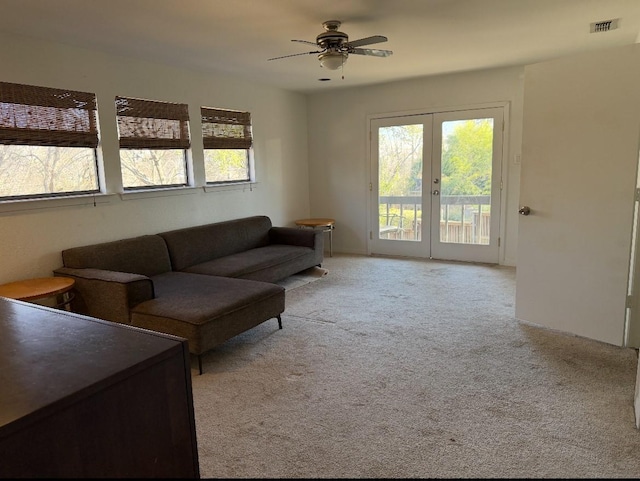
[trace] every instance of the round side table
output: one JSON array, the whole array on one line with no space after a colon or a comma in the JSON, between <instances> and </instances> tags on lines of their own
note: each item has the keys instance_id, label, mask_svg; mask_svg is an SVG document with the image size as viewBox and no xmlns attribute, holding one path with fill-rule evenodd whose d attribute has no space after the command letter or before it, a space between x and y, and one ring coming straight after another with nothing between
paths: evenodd
<instances>
[{"instance_id":1,"label":"round side table","mask_svg":"<svg viewBox=\"0 0 640 481\"><path fill-rule=\"evenodd\" d=\"M330 257L332 257L332 234L335 227L335 220L330 218L310 218L306 219L300 219L295 221L296 226L303 227L315 229L320 229L324 232L329 232L330 248Z\"/></svg>"},{"instance_id":2,"label":"round side table","mask_svg":"<svg viewBox=\"0 0 640 481\"><path fill-rule=\"evenodd\" d=\"M68 311L70 302L73 298L70 292L75 284L75 280L67 277L46 277L44 278L36 278L12 282L0 285L0 296L18 300L31 301L51 297L62 296L62 303L56 299L56 307L65 307Z\"/></svg>"}]
</instances>

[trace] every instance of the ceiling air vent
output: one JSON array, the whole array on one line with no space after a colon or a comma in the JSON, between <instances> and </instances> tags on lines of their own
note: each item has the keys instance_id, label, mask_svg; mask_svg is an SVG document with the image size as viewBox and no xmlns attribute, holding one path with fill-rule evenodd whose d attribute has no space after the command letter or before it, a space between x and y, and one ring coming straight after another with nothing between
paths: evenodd
<instances>
[{"instance_id":1,"label":"ceiling air vent","mask_svg":"<svg viewBox=\"0 0 640 481\"><path fill-rule=\"evenodd\" d=\"M613 20L608 20L590 23L590 32L593 33L610 31L618 28L619 19L611 19Z\"/></svg>"}]
</instances>

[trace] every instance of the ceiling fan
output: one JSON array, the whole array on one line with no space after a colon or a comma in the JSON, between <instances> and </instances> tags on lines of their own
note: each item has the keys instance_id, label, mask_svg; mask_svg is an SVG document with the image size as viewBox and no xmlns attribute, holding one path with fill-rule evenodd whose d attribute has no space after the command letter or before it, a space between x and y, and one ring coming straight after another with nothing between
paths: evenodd
<instances>
[{"instance_id":1,"label":"ceiling fan","mask_svg":"<svg viewBox=\"0 0 640 481\"><path fill-rule=\"evenodd\" d=\"M335 20L331 20L321 23L325 31L321 33L316 37L316 42L312 42L303 40L292 40L292 42L298 42L315 46L320 50L314 51L282 56L268 59L268 61L303 55L317 54L320 62L321 66L330 70L336 70L342 67L347 60L349 54L353 54L380 57L386 57L392 55L393 51L387 50L361 48L359 47L385 42L389 39L380 35L371 36L350 42L347 34L338 30L342 22Z\"/></svg>"}]
</instances>

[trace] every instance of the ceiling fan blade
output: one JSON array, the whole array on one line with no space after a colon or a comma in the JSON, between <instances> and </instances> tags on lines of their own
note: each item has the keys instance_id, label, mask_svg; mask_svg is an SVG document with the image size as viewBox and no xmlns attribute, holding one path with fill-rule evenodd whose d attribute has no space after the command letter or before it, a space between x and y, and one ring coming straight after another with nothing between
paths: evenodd
<instances>
[{"instance_id":1,"label":"ceiling fan blade","mask_svg":"<svg viewBox=\"0 0 640 481\"><path fill-rule=\"evenodd\" d=\"M313 42L304 40L299 40L293 39L292 42L298 42L306 44L316 46L317 48L317 42Z\"/></svg>"},{"instance_id":2,"label":"ceiling fan blade","mask_svg":"<svg viewBox=\"0 0 640 481\"><path fill-rule=\"evenodd\" d=\"M350 49L348 51L349 54L354 54L372 56L383 57L387 57L393 54L393 52L389 50L371 49L356 48Z\"/></svg>"},{"instance_id":3,"label":"ceiling fan blade","mask_svg":"<svg viewBox=\"0 0 640 481\"><path fill-rule=\"evenodd\" d=\"M380 35L373 36L364 38L357 40L346 42L346 45L350 47L357 47L379 43L386 42L388 38Z\"/></svg>"},{"instance_id":4,"label":"ceiling fan blade","mask_svg":"<svg viewBox=\"0 0 640 481\"><path fill-rule=\"evenodd\" d=\"M315 51L311 52L306 52L288 55L271 58L267 59L268 61L280 59L297 56L313 54L319 54L323 52L324 51Z\"/></svg>"}]
</instances>

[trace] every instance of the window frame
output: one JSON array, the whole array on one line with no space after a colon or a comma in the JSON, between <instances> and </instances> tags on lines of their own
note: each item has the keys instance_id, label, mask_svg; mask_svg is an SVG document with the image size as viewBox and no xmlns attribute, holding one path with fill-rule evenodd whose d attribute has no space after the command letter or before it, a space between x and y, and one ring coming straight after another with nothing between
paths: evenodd
<instances>
[{"instance_id":1,"label":"window frame","mask_svg":"<svg viewBox=\"0 0 640 481\"><path fill-rule=\"evenodd\" d=\"M0 82L0 144L8 146L24 146L50 148L76 148L91 149L92 155L91 182L95 184L95 189L71 190L52 192L29 193L14 195L0 195L0 202L7 202L50 199L65 197L94 195L104 193L104 182L98 149L100 144L96 94L72 90L6 82Z\"/></svg>"},{"instance_id":2,"label":"window frame","mask_svg":"<svg viewBox=\"0 0 640 481\"><path fill-rule=\"evenodd\" d=\"M189 158L189 154L191 146L188 104L119 96L115 96L117 132L118 131L120 170L123 181L123 193L186 188L193 186L193 174ZM138 150L142 151L167 150L182 150L181 164L184 175L184 182L135 186L124 186L124 180L122 150Z\"/></svg>"},{"instance_id":3,"label":"window frame","mask_svg":"<svg viewBox=\"0 0 640 481\"><path fill-rule=\"evenodd\" d=\"M253 142L251 113L247 111L241 111L200 106L205 178L205 186L210 187L238 184L247 184L255 182L255 175L253 151ZM207 176L207 163L206 158L208 150L245 150L247 178L220 181L208 181Z\"/></svg>"}]
</instances>

